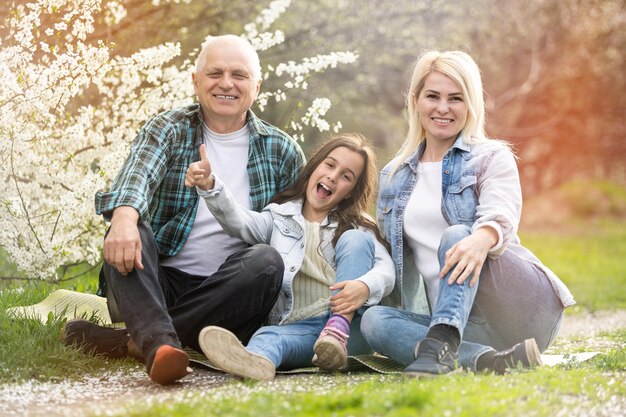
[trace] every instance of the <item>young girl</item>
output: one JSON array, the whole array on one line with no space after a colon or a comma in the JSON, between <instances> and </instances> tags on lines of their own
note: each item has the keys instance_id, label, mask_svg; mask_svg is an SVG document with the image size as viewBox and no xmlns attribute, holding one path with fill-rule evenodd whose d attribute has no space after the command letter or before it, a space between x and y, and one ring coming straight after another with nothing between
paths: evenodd
<instances>
[{"instance_id":1,"label":"young girl","mask_svg":"<svg viewBox=\"0 0 626 417\"><path fill-rule=\"evenodd\" d=\"M341 135L325 143L308 162L294 186L277 195L261 213L250 211L237 204L219 178L213 174L203 144L201 148L201 161L191 164L187 171L186 184L197 188L210 210L226 232L251 244L268 243L280 252L284 263L282 290L269 317L269 325L258 329L245 348L233 333L218 326L204 327L199 336L200 347L209 360L224 371L240 377L263 380L273 379L276 368L292 369L313 364L330 371L345 365L347 357L347 341L352 320L358 308L376 304L393 289L395 278L392 262L375 223L365 212L375 191L376 173L374 153L362 137L357 135Z\"/></svg>"}]
</instances>

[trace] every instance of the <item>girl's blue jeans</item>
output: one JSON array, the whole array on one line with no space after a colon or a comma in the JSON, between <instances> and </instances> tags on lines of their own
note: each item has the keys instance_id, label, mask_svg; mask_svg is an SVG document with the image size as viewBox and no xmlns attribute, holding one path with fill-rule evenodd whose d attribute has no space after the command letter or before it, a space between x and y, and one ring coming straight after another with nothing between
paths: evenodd
<instances>
[{"instance_id":1,"label":"girl's blue jeans","mask_svg":"<svg viewBox=\"0 0 626 417\"><path fill-rule=\"evenodd\" d=\"M414 351L417 343L423 339L431 326L438 324L447 324L458 328L462 339L459 349L459 363L465 368L475 371L478 358L489 350L503 350L528 338L535 338L540 350L544 351L552 342L558 333L563 315L563 307L548 279L540 268L508 251L495 259L486 261L481 272L478 285L469 288L469 279L462 285L448 285L447 280L451 272L441 280L439 295L431 316L409 312L391 307L375 306L368 309L362 317L361 330L365 339L374 350L405 364L409 364L415 360ZM456 243L471 233L471 229L463 224L446 228L438 252L440 266L444 264L446 251Z\"/></svg>"},{"instance_id":2,"label":"girl's blue jeans","mask_svg":"<svg viewBox=\"0 0 626 417\"><path fill-rule=\"evenodd\" d=\"M261 327L252 337L246 347L250 351L264 356L272 361L276 368L285 370L312 366L313 347L321 331L324 327L331 313L287 324ZM335 248L336 272L336 282L350 280L358 278L371 269L375 258L375 245L371 235L359 230L353 229L343 233L339 239ZM360 333L360 326L361 316L357 312L351 324L348 350L349 354L357 354L368 353L369 349Z\"/></svg>"}]
</instances>

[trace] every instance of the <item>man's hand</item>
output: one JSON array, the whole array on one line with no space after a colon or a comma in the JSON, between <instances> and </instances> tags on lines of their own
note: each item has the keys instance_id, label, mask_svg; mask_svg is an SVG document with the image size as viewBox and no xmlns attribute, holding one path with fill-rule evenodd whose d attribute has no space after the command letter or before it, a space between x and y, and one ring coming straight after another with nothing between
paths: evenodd
<instances>
[{"instance_id":1,"label":"man's hand","mask_svg":"<svg viewBox=\"0 0 626 417\"><path fill-rule=\"evenodd\" d=\"M349 280L336 283L330 287L330 291L340 290L337 294L331 297L331 309L333 313L344 315L355 311L363 305L368 299L370 294L369 287L364 282L356 280Z\"/></svg>"},{"instance_id":2,"label":"man's hand","mask_svg":"<svg viewBox=\"0 0 626 417\"><path fill-rule=\"evenodd\" d=\"M125 275L129 273L135 268L142 270L141 253L142 246L137 225L139 214L134 208L127 206L121 206L114 210L109 231L104 242L104 257L107 263L114 267L120 274Z\"/></svg>"},{"instance_id":3,"label":"man's hand","mask_svg":"<svg viewBox=\"0 0 626 417\"><path fill-rule=\"evenodd\" d=\"M206 153L206 147L203 143L200 147L200 152L201 160L190 164L186 172L185 181L185 185L188 187L192 187L196 186L205 191L213 189L214 185L214 177L210 174L212 173L211 166Z\"/></svg>"}]
</instances>

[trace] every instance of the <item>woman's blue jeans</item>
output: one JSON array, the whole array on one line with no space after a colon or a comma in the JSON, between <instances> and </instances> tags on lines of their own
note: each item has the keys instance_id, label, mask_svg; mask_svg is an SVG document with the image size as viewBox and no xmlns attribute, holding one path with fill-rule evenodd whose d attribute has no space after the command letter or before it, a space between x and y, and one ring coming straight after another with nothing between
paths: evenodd
<instances>
[{"instance_id":1,"label":"woman's blue jeans","mask_svg":"<svg viewBox=\"0 0 626 417\"><path fill-rule=\"evenodd\" d=\"M330 316L329 311L327 314L283 325L263 326L253 335L246 347L250 351L264 356L271 360L276 368L287 370L296 368L312 366L313 347L320 333ZM373 267L375 256L375 246L372 236L359 230L353 229L343 233L339 239L335 248L336 272L336 282L357 279ZM348 350L350 354L368 353L370 351L360 333L360 326L361 316L357 313L352 321L348 346Z\"/></svg>"},{"instance_id":2,"label":"woman's blue jeans","mask_svg":"<svg viewBox=\"0 0 626 417\"><path fill-rule=\"evenodd\" d=\"M469 279L462 285L448 285L447 280L451 272L441 280L439 296L430 316L410 312L390 307L376 306L369 308L362 317L361 330L365 339L374 350L405 364L413 363L416 344L424 338L430 327L436 324L449 324L459 329L462 339L459 349L459 362L463 367L475 371L478 358L487 351L506 349L527 338L535 338L540 350L544 351L558 334L563 314L563 307L546 276L538 267L506 250L501 256L494 260L488 259L483 266L478 284L469 288ZM446 251L456 243L471 233L471 229L463 224L448 227L443 235L439 249L439 264L443 265Z\"/></svg>"}]
</instances>

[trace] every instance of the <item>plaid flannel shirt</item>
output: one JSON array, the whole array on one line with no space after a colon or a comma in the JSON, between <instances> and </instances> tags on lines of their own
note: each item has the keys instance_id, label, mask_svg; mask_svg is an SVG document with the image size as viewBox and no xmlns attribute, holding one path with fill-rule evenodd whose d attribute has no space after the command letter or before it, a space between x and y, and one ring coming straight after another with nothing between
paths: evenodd
<instances>
[{"instance_id":1,"label":"plaid flannel shirt","mask_svg":"<svg viewBox=\"0 0 626 417\"><path fill-rule=\"evenodd\" d=\"M131 145L130 153L108 192L97 192L95 198L96 212L109 221L114 209L121 206L131 206L139 212L141 219L150 223L161 255L172 256L179 252L186 240L194 223L199 197L194 188L185 187L184 179L187 168L193 162L200 160L199 147L203 142L201 109L198 103L164 112L151 119L144 125ZM260 212L275 194L283 190L295 182L304 164L304 155L298 144L284 132L256 117L252 112L248 110L247 117L250 139L247 170L249 177L251 207Z\"/></svg>"}]
</instances>

